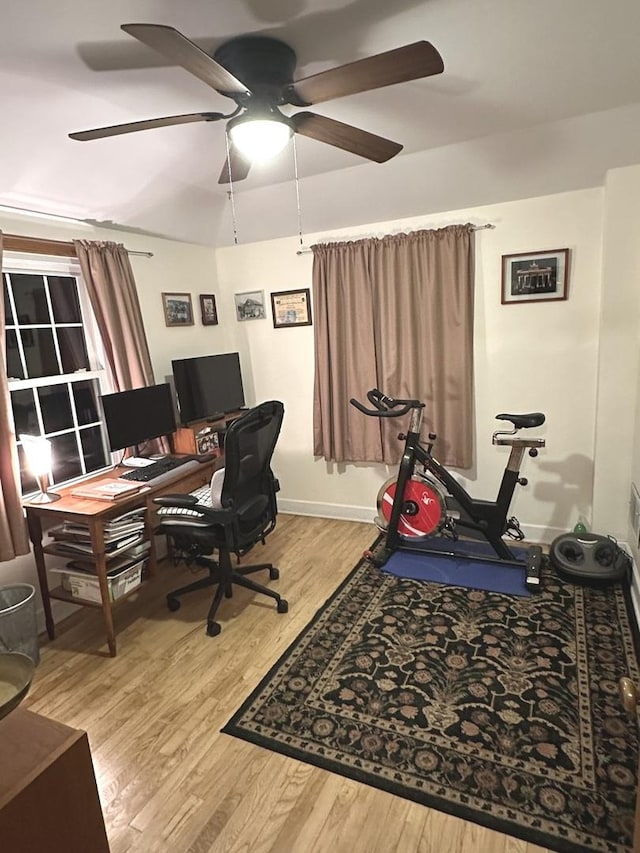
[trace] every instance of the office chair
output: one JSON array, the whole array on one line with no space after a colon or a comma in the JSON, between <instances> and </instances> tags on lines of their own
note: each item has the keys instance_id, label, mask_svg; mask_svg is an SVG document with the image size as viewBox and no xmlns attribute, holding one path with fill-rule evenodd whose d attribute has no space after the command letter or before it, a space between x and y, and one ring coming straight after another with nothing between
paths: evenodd
<instances>
[{"instance_id":1,"label":"office chair","mask_svg":"<svg viewBox=\"0 0 640 853\"><path fill-rule=\"evenodd\" d=\"M226 432L224 447L224 468L214 472L210 487L188 495L166 495L153 499L158 506L159 532L170 536L171 548L175 561L206 568L209 575L167 594L167 605L172 612L180 608L179 598L183 593L218 585L207 618L207 635L216 637L222 629L215 616L223 596L231 598L234 583L276 599L278 613L288 612L288 604L278 593L253 581L246 575L268 569L270 580L279 578L279 571L270 562L232 568L231 554L242 557L272 532L276 525L278 481L273 474L270 465L284 415L283 403L269 400L251 409L232 422ZM209 501L197 496L204 491ZM217 549L218 561L210 557Z\"/></svg>"}]
</instances>

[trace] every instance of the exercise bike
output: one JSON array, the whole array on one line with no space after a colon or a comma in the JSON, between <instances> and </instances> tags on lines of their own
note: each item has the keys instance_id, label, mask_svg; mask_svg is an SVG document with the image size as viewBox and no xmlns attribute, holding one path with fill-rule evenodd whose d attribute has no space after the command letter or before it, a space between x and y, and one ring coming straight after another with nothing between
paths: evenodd
<instances>
[{"instance_id":1,"label":"exercise bike","mask_svg":"<svg viewBox=\"0 0 640 853\"><path fill-rule=\"evenodd\" d=\"M518 436L519 430L541 426L545 421L545 414L537 412L526 414L498 414L495 419L510 422L512 430L499 430L493 433L492 444L511 448L496 500L489 501L472 498L466 490L433 455L432 450L437 437L435 433L428 433L429 443L425 446L419 442L424 405L419 400L390 398L377 389L367 392L367 399L373 408L367 408L357 400L351 398L350 403L364 415L381 418L395 418L411 413L408 432L397 437L406 443L397 476L383 484L378 495L378 518L376 522L384 536L372 551L364 553L376 566L382 567L396 550L453 557L462 556L454 550L432 550L412 544L439 534L455 542L459 539L458 530L482 535L494 551L492 555L464 553L464 558L473 561L526 568L526 587L532 591L540 589L540 572L543 558L541 546L529 546L526 562L518 559L503 539L505 535L519 542L525 537L515 516L507 517L516 485L527 485L527 479L519 476L525 449L534 458L545 445L545 438Z\"/></svg>"}]
</instances>

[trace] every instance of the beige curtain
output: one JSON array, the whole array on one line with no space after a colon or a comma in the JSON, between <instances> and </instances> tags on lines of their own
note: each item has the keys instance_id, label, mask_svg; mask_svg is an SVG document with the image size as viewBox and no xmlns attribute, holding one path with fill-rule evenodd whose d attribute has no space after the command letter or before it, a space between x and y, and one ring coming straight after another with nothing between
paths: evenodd
<instances>
[{"instance_id":1,"label":"beige curtain","mask_svg":"<svg viewBox=\"0 0 640 853\"><path fill-rule=\"evenodd\" d=\"M123 245L112 242L74 241L82 272L117 391L121 391L153 385L155 380L134 277L127 251ZM168 452L170 448L168 440L162 437L148 442L146 452Z\"/></svg>"},{"instance_id":2,"label":"beige curtain","mask_svg":"<svg viewBox=\"0 0 640 853\"><path fill-rule=\"evenodd\" d=\"M123 245L112 242L74 241L83 276L96 318L102 341L117 390L121 391L154 384L153 371L134 278L127 252Z\"/></svg>"},{"instance_id":3,"label":"beige curtain","mask_svg":"<svg viewBox=\"0 0 640 853\"><path fill-rule=\"evenodd\" d=\"M375 386L391 397L418 399L426 403L423 428L438 433L437 456L445 464L464 469L472 465L473 319L473 225L458 226L344 243L314 245L313 277L315 328L314 454L329 461L362 461L398 464L403 446L396 436L407 426L406 419L370 419L348 404L352 396L366 403L366 392Z\"/></svg>"},{"instance_id":4,"label":"beige curtain","mask_svg":"<svg viewBox=\"0 0 640 853\"><path fill-rule=\"evenodd\" d=\"M18 453L7 377L6 352L5 307L3 298L0 302L0 485L1 489L0 500L0 561L9 561L20 555L28 554L30 549L28 540L24 515L21 502ZM3 238L0 230L0 271L2 266L2 256Z\"/></svg>"}]
</instances>

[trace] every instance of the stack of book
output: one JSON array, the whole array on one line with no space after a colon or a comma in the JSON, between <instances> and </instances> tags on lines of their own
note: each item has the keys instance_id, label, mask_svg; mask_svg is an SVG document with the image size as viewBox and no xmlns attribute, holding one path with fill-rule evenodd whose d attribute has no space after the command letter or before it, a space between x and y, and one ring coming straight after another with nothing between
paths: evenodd
<instances>
[{"instance_id":1,"label":"stack of book","mask_svg":"<svg viewBox=\"0 0 640 853\"><path fill-rule=\"evenodd\" d=\"M125 480L103 480L96 483L92 483L86 484L80 483L72 489L71 494L75 497L81 497L93 500L108 501L112 501L135 494L145 485L143 482L129 482Z\"/></svg>"},{"instance_id":2,"label":"stack of book","mask_svg":"<svg viewBox=\"0 0 640 853\"><path fill-rule=\"evenodd\" d=\"M115 600L140 584L150 545L144 534L145 518L145 508L138 508L122 514L104 524L105 556L107 563L107 579L110 599ZM75 558L68 562L64 568L52 570L61 575L61 586L75 597L96 602L101 602L101 595L91 541L89 525L82 522L67 520L60 525L49 530L52 543L46 547L47 552Z\"/></svg>"}]
</instances>

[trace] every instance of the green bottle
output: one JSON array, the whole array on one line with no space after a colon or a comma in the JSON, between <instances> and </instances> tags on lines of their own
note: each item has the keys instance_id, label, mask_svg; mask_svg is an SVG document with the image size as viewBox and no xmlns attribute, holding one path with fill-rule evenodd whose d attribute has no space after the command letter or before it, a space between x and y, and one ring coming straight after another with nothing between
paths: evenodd
<instances>
[{"instance_id":1,"label":"green bottle","mask_svg":"<svg viewBox=\"0 0 640 853\"><path fill-rule=\"evenodd\" d=\"M585 534L588 532L587 527L581 516L574 528L573 532L578 535Z\"/></svg>"}]
</instances>

